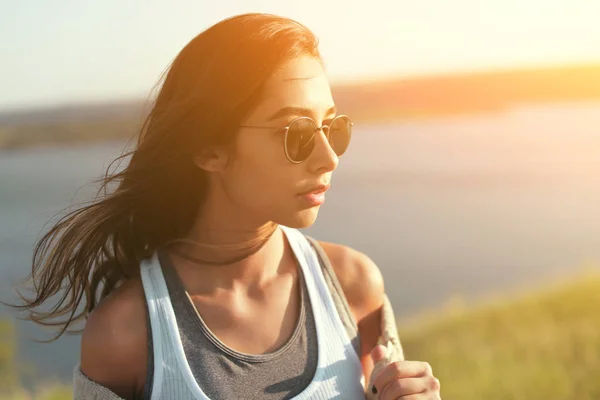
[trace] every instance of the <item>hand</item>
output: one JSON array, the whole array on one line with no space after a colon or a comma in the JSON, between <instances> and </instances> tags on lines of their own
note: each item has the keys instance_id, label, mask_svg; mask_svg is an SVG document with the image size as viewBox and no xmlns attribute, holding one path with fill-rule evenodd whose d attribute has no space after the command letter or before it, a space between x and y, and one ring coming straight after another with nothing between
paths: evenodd
<instances>
[{"instance_id":1,"label":"hand","mask_svg":"<svg viewBox=\"0 0 600 400\"><path fill-rule=\"evenodd\" d=\"M372 389L373 393L378 393L378 400L394 400L398 399L407 400L441 400L440 393L440 383L438 379L433 376L431 367L427 362L407 361L398 361L386 365L377 375L374 380L374 384ZM372 350L371 354L374 364L387 356L387 349L383 346L378 345Z\"/></svg>"}]
</instances>

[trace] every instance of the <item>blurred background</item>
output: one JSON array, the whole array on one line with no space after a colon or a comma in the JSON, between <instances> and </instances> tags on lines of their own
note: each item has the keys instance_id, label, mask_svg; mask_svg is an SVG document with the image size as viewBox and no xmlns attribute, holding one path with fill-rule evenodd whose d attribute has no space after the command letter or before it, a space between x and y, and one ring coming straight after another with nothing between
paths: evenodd
<instances>
[{"instance_id":1,"label":"blurred background","mask_svg":"<svg viewBox=\"0 0 600 400\"><path fill-rule=\"evenodd\" d=\"M317 33L338 108L356 121L353 143L343 158L317 223L306 232L320 239L347 244L368 254L381 268L397 317L408 358L429 360L441 381L443 399L599 399L600 387L600 231L600 2L593 0L332 1L175 1L107 0L99 2L69 0L16 2L0 1L0 299L14 302L14 286L30 272L33 244L58 212L92 196L97 188L89 183L100 176L139 128L155 84L171 60L197 34L225 17L248 12L269 12L297 19ZM0 398L69 398L69 382L79 355L79 335L67 336L47 345L34 342L51 338L54 333L17 319L12 309L0 308Z\"/></svg>"}]
</instances>

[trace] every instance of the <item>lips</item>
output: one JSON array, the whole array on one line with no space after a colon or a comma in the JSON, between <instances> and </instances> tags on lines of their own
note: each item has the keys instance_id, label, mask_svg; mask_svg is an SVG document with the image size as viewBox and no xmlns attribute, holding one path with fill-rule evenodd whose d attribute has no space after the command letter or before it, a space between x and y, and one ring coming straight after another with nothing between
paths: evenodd
<instances>
[{"instance_id":1,"label":"lips","mask_svg":"<svg viewBox=\"0 0 600 400\"><path fill-rule=\"evenodd\" d=\"M301 195L314 194L322 193L328 190L330 186L329 184L318 184L320 185L316 185L301 193L299 194Z\"/></svg>"}]
</instances>

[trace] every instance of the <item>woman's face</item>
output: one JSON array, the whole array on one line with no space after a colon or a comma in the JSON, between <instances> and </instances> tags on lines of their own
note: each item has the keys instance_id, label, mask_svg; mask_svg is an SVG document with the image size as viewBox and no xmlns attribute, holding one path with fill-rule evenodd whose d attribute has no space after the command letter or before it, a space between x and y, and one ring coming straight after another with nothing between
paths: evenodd
<instances>
[{"instance_id":1,"label":"woman's face","mask_svg":"<svg viewBox=\"0 0 600 400\"><path fill-rule=\"evenodd\" d=\"M229 165L221 173L221 183L230 201L243 208L253 216L287 226L298 228L308 227L315 222L320 205L311 202L301 194L320 184L330 184L332 173L338 165L338 157L329 144L326 137L322 131L316 132L314 149L303 163L294 164L287 159L284 149L284 141L285 131L276 128L286 127L294 118L305 116L312 118L318 126L326 124L335 116L334 103L327 78L320 62L313 57L305 56L283 63L266 83L261 103L256 108L241 124L248 126L273 127L274 129L240 128Z\"/></svg>"}]
</instances>

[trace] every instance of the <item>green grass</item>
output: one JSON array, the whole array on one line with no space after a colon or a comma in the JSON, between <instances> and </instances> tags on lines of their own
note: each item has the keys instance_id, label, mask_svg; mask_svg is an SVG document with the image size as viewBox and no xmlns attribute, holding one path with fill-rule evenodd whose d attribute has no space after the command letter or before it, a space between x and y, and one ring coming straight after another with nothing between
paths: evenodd
<instances>
[{"instance_id":1,"label":"green grass","mask_svg":"<svg viewBox=\"0 0 600 400\"><path fill-rule=\"evenodd\" d=\"M600 275L590 274L567 284L560 285L538 292L503 301L498 300L475 309L448 309L441 313L428 316L426 320L401 329L401 334L407 358L429 361L442 384L442 392L444 400L533 400L562 399L584 400L600 399L600 288Z\"/></svg>"},{"instance_id":2,"label":"green grass","mask_svg":"<svg viewBox=\"0 0 600 400\"><path fill-rule=\"evenodd\" d=\"M442 384L443 400L585 400L600 399L600 332L600 274L592 272L569 281L520 295L512 295L470 308L454 304L432 313L424 314L406 324L399 322L400 332L407 359L429 361ZM0 366L1 388L12 384L13 393L0 394L0 400L32 399L59 400L72 398L70 387L62 385L46 385L39 388L37 397L18 388L18 379L11 366L15 365L14 340L14 333L9 324L4 324L0 331Z\"/></svg>"},{"instance_id":3,"label":"green grass","mask_svg":"<svg viewBox=\"0 0 600 400\"><path fill-rule=\"evenodd\" d=\"M10 321L0 321L0 400L63 400L72 399L72 390L68 385L54 382L40 383L34 392L26 391L21 387L19 379L19 372L23 370L23 365L18 361L16 350L16 334L14 326Z\"/></svg>"},{"instance_id":4,"label":"green grass","mask_svg":"<svg viewBox=\"0 0 600 400\"><path fill-rule=\"evenodd\" d=\"M23 390L16 390L3 394L0 391L0 400L71 400L73 396L71 388L67 385L59 384L49 384L47 385L41 385L34 393Z\"/></svg>"},{"instance_id":5,"label":"green grass","mask_svg":"<svg viewBox=\"0 0 600 400\"><path fill-rule=\"evenodd\" d=\"M15 329L13 325L6 321L0 321L0 396L3 390L14 390L18 385L18 371L15 367L16 360Z\"/></svg>"}]
</instances>

